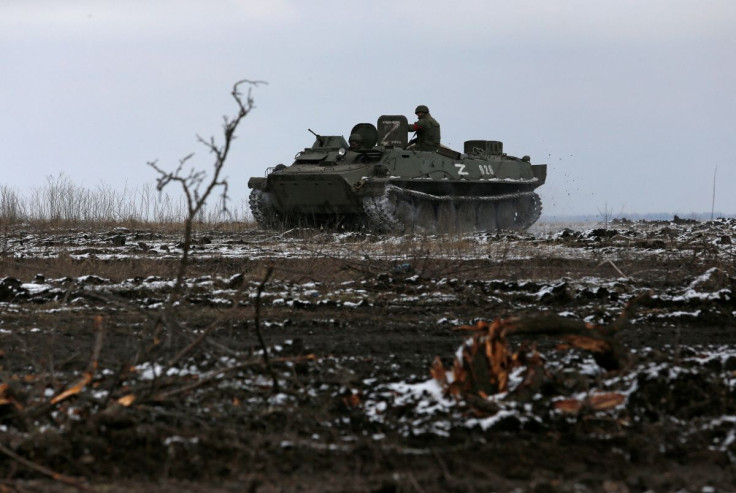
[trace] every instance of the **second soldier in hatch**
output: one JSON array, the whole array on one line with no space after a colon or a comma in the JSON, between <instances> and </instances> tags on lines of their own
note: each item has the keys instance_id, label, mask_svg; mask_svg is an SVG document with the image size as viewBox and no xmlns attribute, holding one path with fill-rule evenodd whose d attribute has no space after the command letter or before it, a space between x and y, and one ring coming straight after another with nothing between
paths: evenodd
<instances>
[{"instance_id":1,"label":"second soldier in hatch","mask_svg":"<svg viewBox=\"0 0 736 493\"><path fill-rule=\"evenodd\" d=\"M415 144L415 149L425 151L434 151L438 149L440 145L440 125L431 115L427 106L423 105L418 105L415 110L418 121L414 123L408 124L408 132L416 132L416 137L412 140Z\"/></svg>"}]
</instances>

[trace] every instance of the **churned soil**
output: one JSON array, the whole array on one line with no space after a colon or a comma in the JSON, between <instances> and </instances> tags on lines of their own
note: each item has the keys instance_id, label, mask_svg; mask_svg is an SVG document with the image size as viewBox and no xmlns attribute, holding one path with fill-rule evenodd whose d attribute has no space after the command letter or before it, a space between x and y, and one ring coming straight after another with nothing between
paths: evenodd
<instances>
[{"instance_id":1,"label":"churned soil","mask_svg":"<svg viewBox=\"0 0 736 493\"><path fill-rule=\"evenodd\" d=\"M523 234L511 233L399 237L322 231L198 231L180 288L176 283L182 248L179 235L149 229L92 230L8 227L0 238L0 491L208 492L347 491L390 492L468 491L561 492L724 492L736 490L736 252L736 220L713 221L619 222L601 227L547 224ZM508 350L520 358L503 394L454 395L429 373L435 363L450 371L472 333L457 328L500 319L537 320L542 316L590 327L617 328L613 336L626 350L620 368L602 368L591 351L571 347L552 335L509 335ZM531 354L541 356L532 381Z\"/></svg>"}]
</instances>

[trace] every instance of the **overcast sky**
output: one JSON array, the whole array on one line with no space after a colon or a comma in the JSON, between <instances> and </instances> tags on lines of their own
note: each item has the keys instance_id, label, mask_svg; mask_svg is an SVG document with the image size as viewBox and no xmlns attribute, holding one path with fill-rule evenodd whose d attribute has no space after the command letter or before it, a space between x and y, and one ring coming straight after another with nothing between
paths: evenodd
<instances>
[{"instance_id":1,"label":"overcast sky","mask_svg":"<svg viewBox=\"0 0 736 493\"><path fill-rule=\"evenodd\" d=\"M549 163L547 184L540 188L545 215L596 214L606 208L618 215L653 212L710 212L714 173L717 167L716 211L736 214L736 0L536 0L532 1L348 0L125 0L0 0L0 184L24 191L43 185L48 177L62 173L77 184L92 188L102 184L133 188L156 181L148 160L173 170L181 157L195 151L192 163L209 170L212 160L195 135L220 137L222 117L236 112L229 91L240 78L267 81L253 91L256 108L243 123L225 171L236 203L248 196L247 179L278 163L291 164L294 154L314 141L307 127L322 134L347 136L354 123L375 121L380 114L403 114L412 120L415 106L424 103L441 124L443 144L461 150L466 139L502 140L509 155L530 155L533 163Z\"/></svg>"}]
</instances>

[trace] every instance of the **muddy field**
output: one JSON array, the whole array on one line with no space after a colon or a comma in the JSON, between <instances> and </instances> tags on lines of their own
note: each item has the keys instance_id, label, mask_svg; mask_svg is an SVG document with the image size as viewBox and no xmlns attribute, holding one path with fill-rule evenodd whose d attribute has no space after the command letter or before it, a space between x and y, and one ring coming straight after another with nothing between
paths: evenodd
<instances>
[{"instance_id":1,"label":"muddy field","mask_svg":"<svg viewBox=\"0 0 736 493\"><path fill-rule=\"evenodd\" d=\"M118 228L105 231L47 230L21 226L3 229L0 241L0 491L88 491L271 492L275 491L466 492L736 492L736 219L706 222L615 222L606 228L542 225L525 234L402 237L296 230L270 233L249 229L234 232L198 231L181 287L176 284L181 254L180 234ZM501 387L493 384L494 370L467 359L471 340L486 341L468 327L503 320L515 327L537 327L537 331L509 331L498 346L509 356ZM612 365L580 330L604 335L617 351ZM458 391L463 362L474 383Z\"/></svg>"}]
</instances>

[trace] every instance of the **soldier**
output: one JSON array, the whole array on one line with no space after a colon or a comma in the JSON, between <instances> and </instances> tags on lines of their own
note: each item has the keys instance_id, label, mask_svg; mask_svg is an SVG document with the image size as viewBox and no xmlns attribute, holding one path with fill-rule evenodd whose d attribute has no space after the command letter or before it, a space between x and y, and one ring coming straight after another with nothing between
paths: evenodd
<instances>
[{"instance_id":1,"label":"soldier","mask_svg":"<svg viewBox=\"0 0 736 493\"><path fill-rule=\"evenodd\" d=\"M418 120L417 122L408 125L408 132L416 132L416 136L413 140L416 150L434 151L438 149L440 145L440 124L430 115L428 107L424 105L418 105L415 110Z\"/></svg>"}]
</instances>

